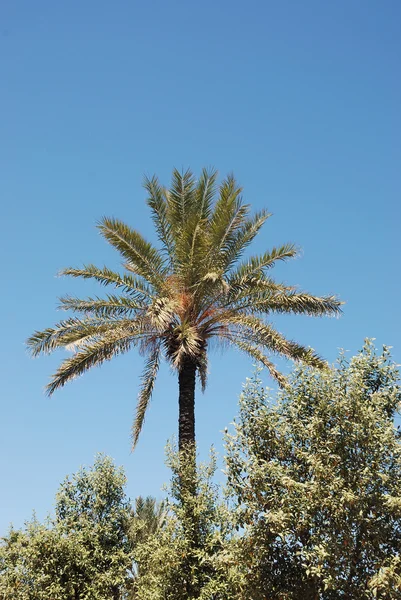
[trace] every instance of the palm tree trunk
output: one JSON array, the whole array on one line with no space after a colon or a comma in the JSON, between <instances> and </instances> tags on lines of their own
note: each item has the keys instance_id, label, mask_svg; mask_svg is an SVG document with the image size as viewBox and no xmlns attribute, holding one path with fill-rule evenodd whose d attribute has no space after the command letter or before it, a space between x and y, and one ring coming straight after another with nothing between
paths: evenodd
<instances>
[{"instance_id":1,"label":"palm tree trunk","mask_svg":"<svg viewBox=\"0 0 401 600\"><path fill-rule=\"evenodd\" d=\"M191 359L186 358L179 372L179 436L178 441L179 451L186 449L193 448L195 443L195 391L196 365Z\"/></svg>"},{"instance_id":2,"label":"palm tree trunk","mask_svg":"<svg viewBox=\"0 0 401 600\"><path fill-rule=\"evenodd\" d=\"M194 501L197 493L196 486L195 415L195 399L196 365L191 359L186 358L179 372L179 434L180 488L181 499L184 510L183 521L184 533L189 543L189 551L182 565L187 598L198 598L200 593L193 573L198 573L200 567L197 552L199 548L199 526L198 519L194 512Z\"/></svg>"}]
</instances>

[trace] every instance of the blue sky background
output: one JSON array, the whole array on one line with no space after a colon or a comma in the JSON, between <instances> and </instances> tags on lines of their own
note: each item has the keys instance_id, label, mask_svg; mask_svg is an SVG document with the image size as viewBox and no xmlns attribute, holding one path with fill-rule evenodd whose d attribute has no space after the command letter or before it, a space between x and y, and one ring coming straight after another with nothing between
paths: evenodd
<instances>
[{"instance_id":1,"label":"blue sky background","mask_svg":"<svg viewBox=\"0 0 401 600\"><path fill-rule=\"evenodd\" d=\"M289 240L303 247L302 258L276 268L274 276L318 294L336 293L347 302L342 319L279 318L275 321L282 332L312 346L332 362L341 346L355 353L368 335L393 346L395 359L401 363L400 320L401 79L400 75L401 5L398 0L266 1L101 1L4 0L0 9L0 189L2 204L1 382L0 461L0 535L12 520L18 527L34 508L41 519L52 507L54 495L64 476L91 462L98 450L110 455L127 470L129 495L158 494L169 473L163 465L165 442L177 429L177 383L167 368L162 370L138 449L131 455L129 437L142 363L135 352L93 371L48 399L42 390L63 354L31 360L23 342L33 330L50 326L63 316L56 311L57 297L66 293L86 295L100 291L94 285L54 277L62 267L90 262L118 267L118 255L99 237L94 224L103 215L116 216L154 239L141 185L143 173L157 173L166 184L172 168L215 165L223 175L232 170L244 187L244 198L256 208L266 207L274 213L254 247L255 252ZM234 418L242 382L253 372L251 362L234 352L212 356L208 391L197 401L197 434L203 458L212 442L221 451L221 430Z\"/></svg>"}]
</instances>

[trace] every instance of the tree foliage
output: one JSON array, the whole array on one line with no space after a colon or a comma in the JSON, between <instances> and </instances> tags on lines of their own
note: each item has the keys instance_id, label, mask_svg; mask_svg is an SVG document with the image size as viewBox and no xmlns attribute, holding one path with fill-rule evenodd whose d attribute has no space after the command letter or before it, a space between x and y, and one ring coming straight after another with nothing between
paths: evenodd
<instances>
[{"instance_id":1,"label":"tree foliage","mask_svg":"<svg viewBox=\"0 0 401 600\"><path fill-rule=\"evenodd\" d=\"M209 463L196 468L191 448L178 452L167 450L172 477L166 501L158 505L154 499L138 497L132 507L124 493L125 476L108 458L98 457L93 469L83 469L62 484L56 498L55 516L42 525L34 517L20 532L12 528L0 545L0 600L253 600L396 600L401 597L401 434L393 423L401 402L401 391L397 384L398 374L386 347L379 355L369 340L360 353L349 360L342 353L335 368L322 371L306 367L298 368L291 377L290 385L276 396L264 389L258 375L247 381L240 403L240 411L233 434L226 437L226 466L228 499L224 502L220 487L213 483L217 460L213 452Z\"/></svg>"},{"instance_id":2,"label":"tree foliage","mask_svg":"<svg viewBox=\"0 0 401 600\"><path fill-rule=\"evenodd\" d=\"M306 368L296 369L289 388L276 399L268 395L257 378L248 381L241 399L240 412L234 435L227 438L228 484L235 501L238 525L245 530L241 542L240 560L245 566L247 585L246 598L330 600L345 598L356 600L380 598L387 600L401 598L401 447L399 430L394 427L394 417L400 406L401 394L397 382L398 374L387 349L377 356L369 340L362 351L348 362L342 353L336 369L320 372Z\"/></svg>"},{"instance_id":3,"label":"tree foliage","mask_svg":"<svg viewBox=\"0 0 401 600\"><path fill-rule=\"evenodd\" d=\"M0 546L0 599L5 600L107 600L120 600L130 583L129 573L132 569L132 554L127 531L131 515L131 508L124 491L125 477L121 469L116 469L110 458L99 456L92 469L82 469L70 479L64 481L57 495L55 517L41 525L35 518L21 531L11 530Z\"/></svg>"},{"instance_id":4,"label":"tree foliage","mask_svg":"<svg viewBox=\"0 0 401 600\"><path fill-rule=\"evenodd\" d=\"M276 313L306 314L312 316L339 315L341 302L334 296L318 297L275 281L268 275L276 263L297 256L297 250L291 242L269 250L260 255L244 258L244 254L270 215L263 210L251 216L249 205L242 203L242 189L231 174L217 185L217 171L204 169L197 180L190 171L173 171L170 189L163 187L156 177L146 178L144 183L148 196L147 200L160 244L158 249L134 229L114 218L103 218L99 225L100 233L121 255L126 273L122 274L90 264L79 268L66 268L61 273L76 278L94 280L106 287L113 286L119 293L83 299L67 296L61 299L60 308L74 315L45 330L35 332L27 342L33 356L65 348L73 352L59 367L47 387L49 395L89 369L135 347L146 358L133 430L133 444L137 443L163 356L180 373L188 363L198 375L203 389L206 385L208 348L212 343L231 344L263 364L281 385L285 384L285 377L278 371L268 355L274 354L319 367L324 366L324 361L310 349L285 338L267 321ZM195 380L193 378L192 401L193 405ZM194 436L191 429L185 435Z\"/></svg>"},{"instance_id":5,"label":"tree foliage","mask_svg":"<svg viewBox=\"0 0 401 600\"><path fill-rule=\"evenodd\" d=\"M227 506L221 502L218 486L212 482L216 467L216 457L212 451L210 463L201 465L196 474L196 490L193 494L192 486L194 474L192 456L179 455L170 448L168 452L168 464L172 471L172 478L166 505L167 511L164 526L138 544L135 550L135 559L139 567L140 576L136 580L132 598L138 600L232 600L240 588L241 581L232 550L232 521ZM183 486L183 479L192 484Z\"/></svg>"}]
</instances>

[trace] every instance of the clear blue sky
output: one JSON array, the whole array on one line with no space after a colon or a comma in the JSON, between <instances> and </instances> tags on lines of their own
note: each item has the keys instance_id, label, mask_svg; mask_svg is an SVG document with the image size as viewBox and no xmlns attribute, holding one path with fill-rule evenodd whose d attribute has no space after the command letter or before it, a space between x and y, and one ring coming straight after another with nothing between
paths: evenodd
<instances>
[{"instance_id":1,"label":"clear blue sky","mask_svg":"<svg viewBox=\"0 0 401 600\"><path fill-rule=\"evenodd\" d=\"M264 206L274 213L255 247L255 252L291 240L303 247L303 257L276 269L275 276L317 294L336 293L347 302L342 319L281 318L276 322L281 331L313 347L333 362L340 346L356 353L367 336L394 346L394 357L401 363L400 324L401 76L401 4L398 0L212 1L97 1L4 0L0 9L0 188L2 203L1 384L0 535L11 520L19 527L35 507L40 518L51 508L58 483L82 464L91 464L96 451L106 452L127 469L129 495L160 494L161 484L169 478L163 463L165 442L177 429L177 384L167 368L162 371L138 449L130 455L129 436L142 362L134 352L87 375L48 399L42 390L63 354L31 360L23 343L32 330L47 327L63 317L56 311L57 297L69 292L84 296L99 291L92 285L54 277L62 267L90 262L118 267L118 257L98 235L94 224L103 215L119 217L152 239L153 233L141 186L143 173L157 173L167 184L172 167L214 165L224 174L232 170L243 185L245 199L256 209ZM212 356L208 390L197 402L197 432L202 457L213 442L221 450L221 431L234 417L242 383L252 370L252 364L235 352Z\"/></svg>"}]
</instances>

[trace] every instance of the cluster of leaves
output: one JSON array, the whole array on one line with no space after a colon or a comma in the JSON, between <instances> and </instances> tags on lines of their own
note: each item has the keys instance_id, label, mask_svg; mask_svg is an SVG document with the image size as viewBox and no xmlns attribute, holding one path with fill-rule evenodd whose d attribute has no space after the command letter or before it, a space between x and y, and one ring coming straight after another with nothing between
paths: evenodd
<instances>
[{"instance_id":1,"label":"cluster of leaves","mask_svg":"<svg viewBox=\"0 0 401 600\"><path fill-rule=\"evenodd\" d=\"M142 575L136 582L136 598L143 600L189 599L216 600L335 600L342 598L357 600L394 600L401 597L401 495L399 489L401 473L401 436L393 422L400 405L401 393L397 384L398 374L387 349L377 356L371 342L367 342L362 351L348 362L344 354L340 356L337 368L321 372L305 367L294 372L290 386L276 397L265 391L258 376L248 381L240 401L240 414L233 434L226 437L226 455L229 505L222 503L212 479L215 461L198 472L196 493L192 494L185 481L192 481L191 464L180 463L174 454L169 457L173 473L167 526L137 549L136 558L143 567Z\"/></svg>"},{"instance_id":2,"label":"cluster of leaves","mask_svg":"<svg viewBox=\"0 0 401 600\"><path fill-rule=\"evenodd\" d=\"M167 456L172 475L167 502L159 505L152 499L138 498L133 508L124 495L125 476L106 458L99 457L92 470L84 470L64 482L57 497L55 518L42 526L34 519L21 531L11 530L0 547L0 600L36 600L125 600L336 600L342 598L357 600L401 600L401 436L393 421L400 406L401 392L397 384L398 374L387 349L377 355L371 342L367 342L363 350L349 361L341 354L337 368L321 372L305 367L294 372L290 386L275 397L263 388L258 374L245 385L234 433L226 436L227 496L225 502L213 480L216 458L194 471L193 448L178 454L170 448Z\"/></svg>"},{"instance_id":3,"label":"cluster of leaves","mask_svg":"<svg viewBox=\"0 0 401 600\"><path fill-rule=\"evenodd\" d=\"M11 529L0 548L0 599L7 600L65 600L86 598L90 600L121 599L123 590L129 587L132 564L131 544L127 533L133 510L124 493L125 477L121 469L117 469L109 458L98 456L93 469L82 469L70 479L66 479L61 486L56 498L56 514L43 525L34 518L21 532Z\"/></svg>"},{"instance_id":4,"label":"cluster of leaves","mask_svg":"<svg viewBox=\"0 0 401 600\"><path fill-rule=\"evenodd\" d=\"M192 450L178 454L169 448L167 452L167 460L172 472L172 478L169 490L169 499L166 506L168 513L165 525L137 546L134 553L135 559L140 567L140 575L135 583L133 598L140 600L229 600L235 597L240 583L240 577L231 548L232 520L228 507L219 501L219 488L212 482L216 467L216 457L212 451L210 463L200 465L194 478Z\"/></svg>"},{"instance_id":5,"label":"cluster of leaves","mask_svg":"<svg viewBox=\"0 0 401 600\"><path fill-rule=\"evenodd\" d=\"M369 599L401 599L401 456L400 433L394 426L394 419L401 400L400 388L396 384L398 374L387 349L377 357L371 342L367 342L362 352L348 363L344 355L340 356L338 368L317 373L307 368L297 370L288 389L275 402L262 387L257 377L248 381L241 399L240 416L233 436L227 438L228 486L234 499L238 525L244 529L240 554L247 573L247 598L333 600L338 598Z\"/></svg>"}]
</instances>

